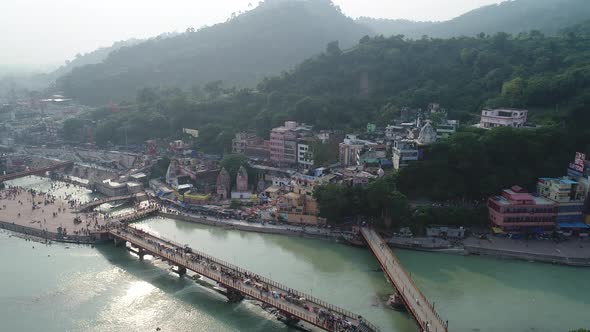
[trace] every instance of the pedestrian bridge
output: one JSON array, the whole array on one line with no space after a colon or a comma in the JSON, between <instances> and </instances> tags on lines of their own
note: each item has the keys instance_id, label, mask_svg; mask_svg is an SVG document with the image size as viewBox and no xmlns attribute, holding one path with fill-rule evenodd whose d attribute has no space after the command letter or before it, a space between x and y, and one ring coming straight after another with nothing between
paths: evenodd
<instances>
[{"instance_id":1,"label":"pedestrian bridge","mask_svg":"<svg viewBox=\"0 0 590 332\"><path fill-rule=\"evenodd\" d=\"M36 169L33 169L21 172L18 172L1 176L0 177L0 183L6 181L15 179L31 175L42 175L47 172L55 170L62 168L66 168L74 164L74 163L70 161L60 162L50 166Z\"/></svg>"},{"instance_id":2,"label":"pedestrian bridge","mask_svg":"<svg viewBox=\"0 0 590 332\"><path fill-rule=\"evenodd\" d=\"M226 295L230 301L238 301L247 296L276 308L283 315L287 322L295 323L300 321L304 321L326 331L349 332L375 332L380 330L358 315L286 286L229 263L161 237L127 225L117 222L115 227L107 230L111 237L119 244L128 242L137 249L137 254L141 257L146 254L153 255L178 267L177 273L184 275L189 270L215 281L227 290Z\"/></svg>"},{"instance_id":3,"label":"pedestrian bridge","mask_svg":"<svg viewBox=\"0 0 590 332\"><path fill-rule=\"evenodd\" d=\"M373 254L375 255L387 277L396 289L399 296L403 301L405 306L408 310L421 329L421 331L432 332L448 332L448 325L440 317L434 308L434 304L429 303L425 296L416 285L408 273L403 267L391 249L379 234L374 230L367 227L361 227L361 233Z\"/></svg>"}]
</instances>

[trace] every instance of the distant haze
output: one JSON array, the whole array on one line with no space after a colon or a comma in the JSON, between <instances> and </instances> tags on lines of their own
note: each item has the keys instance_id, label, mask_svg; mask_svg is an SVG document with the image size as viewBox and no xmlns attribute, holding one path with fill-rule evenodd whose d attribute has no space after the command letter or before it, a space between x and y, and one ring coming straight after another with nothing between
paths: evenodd
<instances>
[{"instance_id":1,"label":"distant haze","mask_svg":"<svg viewBox=\"0 0 590 332\"><path fill-rule=\"evenodd\" d=\"M68 59L72 59L78 53L86 53L103 46L110 46L113 42L133 38L149 38L166 32L183 31L188 27L196 28L225 21L232 13L253 8L259 2L246 0L123 0L108 0L92 1L70 0L2 0L0 6L0 68L16 67L30 69L51 66L58 66ZM335 4L341 7L345 14L352 17L366 16L380 18L402 18L412 20L447 20L480 6L502 2L500 0L334 0Z\"/></svg>"}]
</instances>

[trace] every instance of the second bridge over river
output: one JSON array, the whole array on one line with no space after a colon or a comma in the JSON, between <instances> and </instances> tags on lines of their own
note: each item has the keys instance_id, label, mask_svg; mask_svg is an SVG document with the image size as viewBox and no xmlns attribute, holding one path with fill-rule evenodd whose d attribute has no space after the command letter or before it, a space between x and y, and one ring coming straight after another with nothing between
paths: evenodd
<instances>
[{"instance_id":1,"label":"second bridge over river","mask_svg":"<svg viewBox=\"0 0 590 332\"><path fill-rule=\"evenodd\" d=\"M178 267L179 274L184 274L189 270L212 280L227 289L227 296L230 301L238 301L247 296L278 309L287 321L295 323L301 320L327 331L344 332L375 332L380 330L358 315L286 286L201 252L196 251L175 242L130 226L119 224L116 228L112 228L107 232L118 243L128 243L137 248L140 257L147 254L163 259Z\"/></svg>"}]
</instances>

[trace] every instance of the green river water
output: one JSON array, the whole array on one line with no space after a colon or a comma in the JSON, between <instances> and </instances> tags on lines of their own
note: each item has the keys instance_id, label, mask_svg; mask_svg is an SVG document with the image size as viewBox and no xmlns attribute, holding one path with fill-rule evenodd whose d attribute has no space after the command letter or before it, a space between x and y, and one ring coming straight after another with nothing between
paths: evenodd
<instances>
[{"instance_id":1,"label":"green river water","mask_svg":"<svg viewBox=\"0 0 590 332\"><path fill-rule=\"evenodd\" d=\"M0 331L155 331L158 326L164 331L291 331L250 301L229 305L223 296L186 278L182 279L168 271L168 266L157 260L140 260L123 249L107 244L94 247L60 244L46 245L18 238L4 231L0 235ZM568 331L575 328L590 327L590 269L577 268L475 257L397 250L398 255L423 291L434 303L442 317L449 320L449 331ZM393 291L368 250L323 241L232 231L156 217L144 220L137 225L218 257L360 314L385 331L413 332L419 330L407 315L385 308L382 301ZM45 186L39 178L26 178L11 183L39 188Z\"/></svg>"}]
</instances>

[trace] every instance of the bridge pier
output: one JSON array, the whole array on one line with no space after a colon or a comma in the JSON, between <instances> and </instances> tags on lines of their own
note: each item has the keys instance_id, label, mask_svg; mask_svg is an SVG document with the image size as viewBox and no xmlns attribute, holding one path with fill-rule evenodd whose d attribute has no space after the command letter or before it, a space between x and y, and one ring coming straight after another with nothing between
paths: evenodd
<instances>
[{"instance_id":1,"label":"bridge pier","mask_svg":"<svg viewBox=\"0 0 590 332\"><path fill-rule=\"evenodd\" d=\"M300 322L300 319L288 313L284 312L283 311L283 315L285 318L285 324L290 325L295 325Z\"/></svg>"},{"instance_id":2,"label":"bridge pier","mask_svg":"<svg viewBox=\"0 0 590 332\"><path fill-rule=\"evenodd\" d=\"M135 254L139 257L140 260L143 260L145 255L147 254L146 250L143 249L143 248L132 246L131 246L127 248L127 250Z\"/></svg>"},{"instance_id":3,"label":"bridge pier","mask_svg":"<svg viewBox=\"0 0 590 332\"><path fill-rule=\"evenodd\" d=\"M227 287L227 291L226 294L229 303L235 303L239 302L244 299L244 297L240 292L233 288L229 287Z\"/></svg>"},{"instance_id":4,"label":"bridge pier","mask_svg":"<svg viewBox=\"0 0 590 332\"><path fill-rule=\"evenodd\" d=\"M187 271L186 267L180 266L176 266L175 270L173 267L172 271L179 275L181 278L185 276L187 272Z\"/></svg>"},{"instance_id":5,"label":"bridge pier","mask_svg":"<svg viewBox=\"0 0 590 332\"><path fill-rule=\"evenodd\" d=\"M113 240L116 247L125 246L127 241L120 239L116 237L114 237Z\"/></svg>"}]
</instances>

